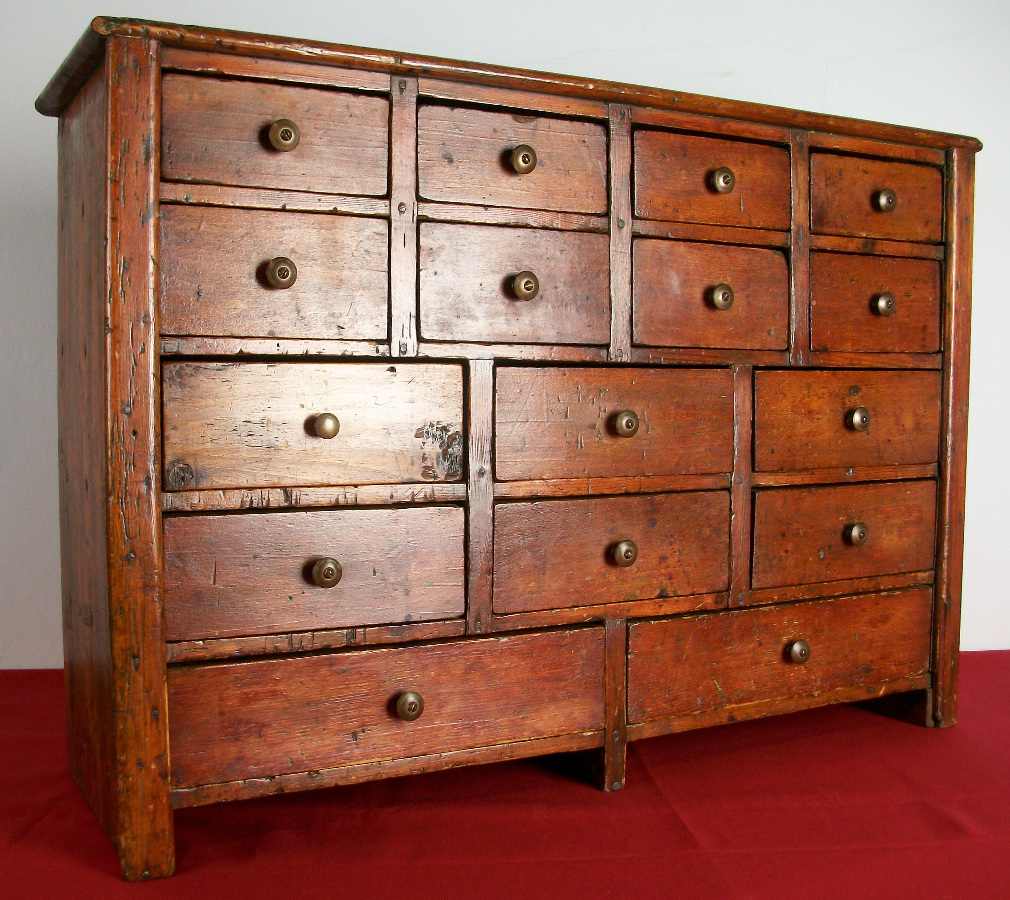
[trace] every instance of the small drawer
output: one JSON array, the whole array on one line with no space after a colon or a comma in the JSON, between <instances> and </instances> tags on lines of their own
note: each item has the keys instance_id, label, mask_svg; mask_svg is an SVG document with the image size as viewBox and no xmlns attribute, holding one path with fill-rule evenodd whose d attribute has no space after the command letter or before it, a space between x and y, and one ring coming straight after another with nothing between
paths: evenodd
<instances>
[{"instance_id":1,"label":"small drawer","mask_svg":"<svg viewBox=\"0 0 1010 900\"><path fill-rule=\"evenodd\" d=\"M939 262L930 260L814 252L811 256L811 345L813 350L867 352L909 352L932 353L940 350L941 270Z\"/></svg>"},{"instance_id":2,"label":"small drawer","mask_svg":"<svg viewBox=\"0 0 1010 900\"><path fill-rule=\"evenodd\" d=\"M826 582L931 570L934 565L936 485L932 480L759 490L754 497L754 518L752 584L755 589Z\"/></svg>"},{"instance_id":3,"label":"small drawer","mask_svg":"<svg viewBox=\"0 0 1010 900\"><path fill-rule=\"evenodd\" d=\"M866 371L860 370L814 371L762 371L755 374L755 470L764 472L801 471L823 468L927 464L937 462L939 453L940 396L941 378L940 371Z\"/></svg>"},{"instance_id":4,"label":"small drawer","mask_svg":"<svg viewBox=\"0 0 1010 900\"><path fill-rule=\"evenodd\" d=\"M422 106L418 112L418 190L421 198L435 201L596 214L606 214L608 202L607 177L607 143L605 129L599 124L544 116L492 112L449 106Z\"/></svg>"},{"instance_id":5,"label":"small drawer","mask_svg":"<svg viewBox=\"0 0 1010 900\"><path fill-rule=\"evenodd\" d=\"M769 145L704 137L655 130L637 130L634 135L634 213L639 218L780 230L789 230L791 222L791 182L789 154L787 150Z\"/></svg>"},{"instance_id":6,"label":"small drawer","mask_svg":"<svg viewBox=\"0 0 1010 900\"><path fill-rule=\"evenodd\" d=\"M634 343L647 346L764 349L787 349L789 337L789 269L784 254L774 250L640 238L633 244L633 305Z\"/></svg>"},{"instance_id":7,"label":"small drawer","mask_svg":"<svg viewBox=\"0 0 1010 900\"><path fill-rule=\"evenodd\" d=\"M495 466L497 479L504 481L729 473L733 467L733 375L728 369L609 369L594 367L558 368L501 367L496 371L495 434Z\"/></svg>"},{"instance_id":8,"label":"small drawer","mask_svg":"<svg viewBox=\"0 0 1010 900\"><path fill-rule=\"evenodd\" d=\"M609 237L605 234L435 223L425 223L420 226L420 329L422 339L438 341L464 341L506 343L608 344L610 327Z\"/></svg>"},{"instance_id":9,"label":"small drawer","mask_svg":"<svg viewBox=\"0 0 1010 900\"><path fill-rule=\"evenodd\" d=\"M942 239L942 217L943 199L941 170L930 166L901 162L892 162L815 152L811 157L811 227L814 232L847 236L891 239L915 242L939 243Z\"/></svg>"},{"instance_id":10,"label":"small drawer","mask_svg":"<svg viewBox=\"0 0 1010 900\"><path fill-rule=\"evenodd\" d=\"M168 363L163 366L164 487L168 490L184 489L403 483L460 481L463 457L461 367L455 364L299 363Z\"/></svg>"},{"instance_id":11,"label":"small drawer","mask_svg":"<svg viewBox=\"0 0 1010 900\"><path fill-rule=\"evenodd\" d=\"M385 196L387 188L389 101L385 98L327 89L166 73L163 79L161 170L165 180L328 193Z\"/></svg>"},{"instance_id":12,"label":"small drawer","mask_svg":"<svg viewBox=\"0 0 1010 900\"><path fill-rule=\"evenodd\" d=\"M667 620L635 622L629 627L628 720L632 724L676 716L691 716L715 710L865 685L869 688L894 680L926 674L929 663L932 600L929 588L910 591L841 598L786 606L741 610Z\"/></svg>"},{"instance_id":13,"label":"small drawer","mask_svg":"<svg viewBox=\"0 0 1010 900\"><path fill-rule=\"evenodd\" d=\"M604 723L604 629L593 627L403 647L371 649L224 664L175 667L168 671L168 697L172 787L185 787L258 778L464 750L560 735L602 731Z\"/></svg>"},{"instance_id":14,"label":"small drawer","mask_svg":"<svg viewBox=\"0 0 1010 900\"><path fill-rule=\"evenodd\" d=\"M187 640L460 618L465 610L463 563L464 513L459 506L392 509L369 509L167 517L164 521L164 602L167 640Z\"/></svg>"},{"instance_id":15,"label":"small drawer","mask_svg":"<svg viewBox=\"0 0 1010 900\"><path fill-rule=\"evenodd\" d=\"M714 491L583 499L504 503L495 506L493 602L495 614L502 614L717 592L728 589L729 531L730 520L729 497L726 491Z\"/></svg>"},{"instance_id":16,"label":"small drawer","mask_svg":"<svg viewBox=\"0 0 1010 900\"><path fill-rule=\"evenodd\" d=\"M385 220L345 216L224 208L164 205L160 215L161 260L159 308L162 334L321 339L386 339L388 295L388 225Z\"/></svg>"}]
</instances>

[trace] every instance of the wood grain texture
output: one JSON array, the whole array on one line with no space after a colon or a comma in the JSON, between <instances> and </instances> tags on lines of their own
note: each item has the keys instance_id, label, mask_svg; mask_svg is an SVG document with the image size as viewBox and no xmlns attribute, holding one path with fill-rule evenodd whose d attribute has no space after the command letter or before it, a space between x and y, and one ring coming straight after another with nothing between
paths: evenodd
<instances>
[{"instance_id":1,"label":"wood grain texture","mask_svg":"<svg viewBox=\"0 0 1010 900\"><path fill-rule=\"evenodd\" d=\"M467 107L423 105L418 111L418 195L425 200L598 214L607 212L607 131L601 124L525 113L488 112ZM519 174L512 168L509 156L518 145L532 145L537 155L536 167L529 173Z\"/></svg>"},{"instance_id":2,"label":"wood grain texture","mask_svg":"<svg viewBox=\"0 0 1010 900\"><path fill-rule=\"evenodd\" d=\"M632 148L630 108L613 104L609 111L610 195L610 283L611 315L609 360L613 362L629 362L632 339L632 216L631 202Z\"/></svg>"},{"instance_id":3,"label":"wood grain texture","mask_svg":"<svg viewBox=\"0 0 1010 900\"><path fill-rule=\"evenodd\" d=\"M620 790L625 785L626 759L626 734L627 668L627 646L628 624L625 618L608 618L605 623L605 713L604 744L598 780L602 789L606 791Z\"/></svg>"},{"instance_id":4,"label":"wood grain texture","mask_svg":"<svg viewBox=\"0 0 1010 900\"><path fill-rule=\"evenodd\" d=\"M633 724L671 716L694 716L707 711L858 686L869 686L925 673L929 666L928 640L931 612L931 590L852 597L790 606L734 611L671 620L633 623L629 630L628 718ZM810 644L810 659L802 666L789 661L788 645L801 638Z\"/></svg>"},{"instance_id":5,"label":"wood grain texture","mask_svg":"<svg viewBox=\"0 0 1010 900\"><path fill-rule=\"evenodd\" d=\"M494 380L493 362L487 360L476 360L469 363L468 453L467 572L467 632L479 634L490 629L492 609L493 531L493 478L492 471Z\"/></svg>"},{"instance_id":6,"label":"wood grain texture","mask_svg":"<svg viewBox=\"0 0 1010 900\"><path fill-rule=\"evenodd\" d=\"M603 730L604 637L602 627L373 650L360 650L299 657L176 668L169 673L172 711L173 786L180 787L284 774L475 748L564 734ZM392 707L403 691L414 690L424 697L424 712L414 723L398 720Z\"/></svg>"},{"instance_id":7,"label":"wood grain texture","mask_svg":"<svg viewBox=\"0 0 1010 900\"><path fill-rule=\"evenodd\" d=\"M162 493L162 512L206 512L267 509L278 510L320 507L373 506L392 506L409 504L454 502L467 500L467 485L457 482L418 484L379 484L308 488L275 488L177 491Z\"/></svg>"},{"instance_id":8,"label":"wood grain texture","mask_svg":"<svg viewBox=\"0 0 1010 900\"><path fill-rule=\"evenodd\" d=\"M731 581L729 594L731 606L740 606L746 603L750 582L750 556L752 533L752 508L753 502L751 453L753 442L753 368L746 366L734 368L734 421L733 468L731 480Z\"/></svg>"},{"instance_id":9,"label":"wood grain texture","mask_svg":"<svg viewBox=\"0 0 1010 900\"><path fill-rule=\"evenodd\" d=\"M801 488L763 489L755 493L754 508L752 585L755 589L898 573L919 572L933 568L935 552L936 483L931 480ZM845 529L855 523L865 523L869 535L866 543L858 547L846 540Z\"/></svg>"},{"instance_id":10,"label":"wood grain texture","mask_svg":"<svg viewBox=\"0 0 1010 900\"><path fill-rule=\"evenodd\" d=\"M609 340L610 305L609 241L607 235L426 222L420 226L420 329L423 340L518 343L607 344ZM511 287L514 277L524 271L534 271L539 281L539 292L533 300L518 300Z\"/></svg>"},{"instance_id":11,"label":"wood grain texture","mask_svg":"<svg viewBox=\"0 0 1010 900\"><path fill-rule=\"evenodd\" d=\"M936 462L938 453L940 380L938 372L866 371L759 371L755 376L755 470L778 471L906 464L927 464ZM869 428L859 433L847 424L850 413L859 406L869 409L871 417Z\"/></svg>"},{"instance_id":12,"label":"wood grain texture","mask_svg":"<svg viewBox=\"0 0 1010 900\"><path fill-rule=\"evenodd\" d=\"M503 481L727 473L732 469L733 413L733 380L731 370L559 368L502 367L496 375L495 438L496 477ZM638 433L630 438L619 437L612 429L612 420L620 410L634 410L641 421Z\"/></svg>"},{"instance_id":13,"label":"wood grain texture","mask_svg":"<svg viewBox=\"0 0 1010 900\"><path fill-rule=\"evenodd\" d=\"M459 481L462 477L462 373L460 365L438 364L226 363L170 363L163 366L164 455L167 489L229 488ZM316 417L326 411L338 417L340 433L328 440L317 437L312 427Z\"/></svg>"},{"instance_id":14,"label":"wood grain texture","mask_svg":"<svg viewBox=\"0 0 1010 900\"><path fill-rule=\"evenodd\" d=\"M792 195L792 212L790 236L790 347L789 363L793 365L807 365L810 348L810 253L811 239L809 223L809 214L811 198L808 178L810 151L807 133L795 130L790 136Z\"/></svg>"},{"instance_id":15,"label":"wood grain texture","mask_svg":"<svg viewBox=\"0 0 1010 900\"><path fill-rule=\"evenodd\" d=\"M387 334L389 227L385 220L350 216L188 206L166 206L159 215L161 256L159 308L163 334L312 339L386 340ZM288 257L297 266L296 282L284 290L271 287L265 276L266 264L275 257Z\"/></svg>"},{"instance_id":16,"label":"wood grain texture","mask_svg":"<svg viewBox=\"0 0 1010 900\"><path fill-rule=\"evenodd\" d=\"M789 272L785 254L775 250L639 238L634 241L633 330L636 345L760 349L787 349L789 340ZM734 292L733 305L728 309L718 309L710 303L709 293L717 284L728 284Z\"/></svg>"},{"instance_id":17,"label":"wood grain texture","mask_svg":"<svg viewBox=\"0 0 1010 900\"><path fill-rule=\"evenodd\" d=\"M935 167L814 152L811 156L811 226L813 231L822 233L936 243L942 240L943 191L941 170ZM889 212L880 212L874 205L875 194L887 187L897 193L897 206Z\"/></svg>"},{"instance_id":18,"label":"wood grain texture","mask_svg":"<svg viewBox=\"0 0 1010 900\"><path fill-rule=\"evenodd\" d=\"M390 269L391 349L393 356L405 357L417 355L417 324L418 296L417 267L418 257L417 234L417 79L392 76L390 86L392 101L392 139L391 168L392 180L390 204L391 236L389 265Z\"/></svg>"},{"instance_id":19,"label":"wood grain texture","mask_svg":"<svg viewBox=\"0 0 1010 900\"><path fill-rule=\"evenodd\" d=\"M940 350L941 286L941 267L937 261L816 252L811 255L811 345L814 350L826 351L935 353ZM882 292L892 293L896 302L894 314L886 317L875 312L873 304Z\"/></svg>"},{"instance_id":20,"label":"wood grain texture","mask_svg":"<svg viewBox=\"0 0 1010 900\"><path fill-rule=\"evenodd\" d=\"M387 191L389 99L324 89L169 73L163 78L162 143L162 177L169 180L383 197ZM278 119L293 119L300 131L300 141L292 151L275 151L264 137L270 125Z\"/></svg>"},{"instance_id":21,"label":"wood grain texture","mask_svg":"<svg viewBox=\"0 0 1010 900\"><path fill-rule=\"evenodd\" d=\"M729 586L729 495L725 492L693 492L604 498L501 503L495 507L494 611L499 614L723 591ZM610 556L612 547L621 540L633 540L638 548L638 560L627 569L616 566Z\"/></svg>"}]
</instances>

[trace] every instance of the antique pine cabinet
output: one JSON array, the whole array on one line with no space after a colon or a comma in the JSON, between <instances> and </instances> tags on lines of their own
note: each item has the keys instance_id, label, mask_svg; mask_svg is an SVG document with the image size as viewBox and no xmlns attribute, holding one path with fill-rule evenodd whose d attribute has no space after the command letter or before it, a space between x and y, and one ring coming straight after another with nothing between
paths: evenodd
<instances>
[{"instance_id":1,"label":"antique pine cabinet","mask_svg":"<svg viewBox=\"0 0 1010 900\"><path fill-rule=\"evenodd\" d=\"M673 92L341 46L145 22L97 18L36 103L40 113L59 117L59 392L62 570L69 745L73 774L134 880L174 871L173 808L560 751L596 750L603 789L622 788L627 740L831 703L874 699L913 722L948 726L955 721L962 552L975 139Z\"/></svg>"}]
</instances>

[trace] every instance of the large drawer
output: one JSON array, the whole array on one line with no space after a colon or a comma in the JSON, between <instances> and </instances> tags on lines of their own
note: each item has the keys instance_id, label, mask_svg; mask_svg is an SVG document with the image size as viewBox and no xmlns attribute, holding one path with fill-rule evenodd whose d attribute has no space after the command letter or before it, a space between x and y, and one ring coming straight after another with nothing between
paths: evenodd
<instances>
[{"instance_id":1,"label":"large drawer","mask_svg":"<svg viewBox=\"0 0 1010 900\"><path fill-rule=\"evenodd\" d=\"M164 487L170 489L405 483L461 480L464 442L462 431L462 370L458 364L312 363L178 363L163 365Z\"/></svg>"},{"instance_id":2,"label":"large drawer","mask_svg":"<svg viewBox=\"0 0 1010 900\"><path fill-rule=\"evenodd\" d=\"M728 588L730 515L728 493L716 491L497 504L495 508L493 606L498 614L717 592ZM632 542L635 556L617 560Z\"/></svg>"},{"instance_id":3,"label":"large drawer","mask_svg":"<svg viewBox=\"0 0 1010 900\"><path fill-rule=\"evenodd\" d=\"M925 673L929 664L932 603L930 588L905 592L877 594L781 606L723 612L668 620L635 622L629 627L628 720L632 724L674 716L686 716L768 700L795 697L862 685L870 686ZM806 641L810 653L805 663L794 662L790 651L797 641Z\"/></svg>"},{"instance_id":4,"label":"large drawer","mask_svg":"<svg viewBox=\"0 0 1010 900\"><path fill-rule=\"evenodd\" d=\"M300 657L170 668L168 686L172 786L186 787L462 750L558 735L600 731L604 723L604 630L598 627L394 648L349 651ZM423 712L414 721L405 721L396 715L397 700L406 692L417 692L423 700Z\"/></svg>"},{"instance_id":5,"label":"large drawer","mask_svg":"<svg viewBox=\"0 0 1010 900\"><path fill-rule=\"evenodd\" d=\"M495 430L495 467L498 480L574 479L613 476L643 476L724 473L733 469L733 374L727 369L607 369L595 367L557 368L501 367L496 373ZM631 410L639 420L636 432L626 437L618 433L618 413Z\"/></svg>"},{"instance_id":6,"label":"large drawer","mask_svg":"<svg viewBox=\"0 0 1010 900\"><path fill-rule=\"evenodd\" d=\"M167 640L188 640L458 618L464 613L464 511L458 507L415 508L262 513L168 517L164 520L164 603Z\"/></svg>"}]
</instances>

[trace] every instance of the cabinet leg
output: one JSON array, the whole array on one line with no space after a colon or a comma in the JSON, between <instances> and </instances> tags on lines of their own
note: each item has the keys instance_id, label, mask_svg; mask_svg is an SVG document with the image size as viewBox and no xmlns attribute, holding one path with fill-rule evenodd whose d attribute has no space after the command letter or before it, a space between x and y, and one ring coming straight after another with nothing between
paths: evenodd
<instances>
[{"instance_id":1,"label":"cabinet leg","mask_svg":"<svg viewBox=\"0 0 1010 900\"><path fill-rule=\"evenodd\" d=\"M627 655L627 619L606 619L605 628L605 722L604 743L597 775L597 783L603 791L621 790L625 783L626 737Z\"/></svg>"}]
</instances>

